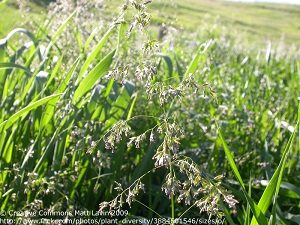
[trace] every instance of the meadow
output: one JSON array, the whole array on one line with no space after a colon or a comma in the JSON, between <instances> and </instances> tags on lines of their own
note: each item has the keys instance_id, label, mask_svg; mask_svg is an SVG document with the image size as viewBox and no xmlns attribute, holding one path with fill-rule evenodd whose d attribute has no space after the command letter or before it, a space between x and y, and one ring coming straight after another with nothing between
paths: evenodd
<instances>
[{"instance_id":1,"label":"meadow","mask_svg":"<svg viewBox=\"0 0 300 225\"><path fill-rule=\"evenodd\" d=\"M86 218L116 219L118 224L130 224L130 219L140 219L139 224L148 224L141 219L152 219L151 224L212 224L208 220L222 221L226 224L260 225L275 224L300 224L300 161L300 106L300 60L299 37L300 7L295 6L264 4L253 5L206 0L138 1L74 1L70 0L44 1L8 1L0 2L0 86L0 219L14 219L22 221L26 218L39 219L44 217L57 219ZM97 216L88 214L74 212L98 212ZM4 212L19 211L12 215ZM37 215L31 212L45 212Z\"/></svg>"}]
</instances>

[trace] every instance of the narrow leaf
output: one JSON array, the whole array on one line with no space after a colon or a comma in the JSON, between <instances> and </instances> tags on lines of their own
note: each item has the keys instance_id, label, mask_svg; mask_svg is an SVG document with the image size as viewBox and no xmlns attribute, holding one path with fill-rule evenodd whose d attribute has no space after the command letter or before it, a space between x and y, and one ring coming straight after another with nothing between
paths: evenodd
<instances>
[{"instance_id":1,"label":"narrow leaf","mask_svg":"<svg viewBox=\"0 0 300 225\"><path fill-rule=\"evenodd\" d=\"M26 115L31 111L36 108L46 103L52 99L57 98L62 94L53 94L55 95L48 96L37 101L29 104L29 105L12 115L9 119L5 121L0 124L0 129L2 132L12 126L14 122L15 122L20 118Z\"/></svg>"},{"instance_id":2,"label":"narrow leaf","mask_svg":"<svg viewBox=\"0 0 300 225\"><path fill-rule=\"evenodd\" d=\"M278 166L273 175L271 179L263 193L258 204L258 206L264 214L265 213L266 213L272 201L273 197L275 197L276 198L280 188L280 185L282 178L284 170L286 164L287 156L290 150L297 131L296 127L297 128L299 124L299 119L295 127L294 131L290 137L288 142L284 150L283 155ZM257 222L255 218L252 218L251 225L259 225L258 220Z\"/></svg>"},{"instance_id":3,"label":"narrow leaf","mask_svg":"<svg viewBox=\"0 0 300 225\"><path fill-rule=\"evenodd\" d=\"M89 55L83 65L79 73L78 77L78 81L80 81L84 74L87 70L90 65L91 65L93 61L98 55L106 42L111 34L113 30L114 26L110 28L102 38L95 48L94 49Z\"/></svg>"},{"instance_id":4,"label":"narrow leaf","mask_svg":"<svg viewBox=\"0 0 300 225\"><path fill-rule=\"evenodd\" d=\"M237 167L234 161L232 154L225 141L224 140L222 133L220 128L219 127L218 134L220 139L222 143L227 159L234 173L234 174L241 186L243 193L244 194L255 217L259 223L261 225L267 225L268 223L266 218L262 211L260 209L248 194L246 190L245 191L245 186L242 179Z\"/></svg>"},{"instance_id":5,"label":"narrow leaf","mask_svg":"<svg viewBox=\"0 0 300 225\"><path fill-rule=\"evenodd\" d=\"M211 44L212 42L212 40L209 40L209 41L200 46L200 47L197 53L194 57L190 64L189 65L184 75L184 79L185 78L190 74L191 74L195 73L198 67L198 65L203 55L203 53L205 53Z\"/></svg>"},{"instance_id":6,"label":"narrow leaf","mask_svg":"<svg viewBox=\"0 0 300 225\"><path fill-rule=\"evenodd\" d=\"M89 73L80 83L74 94L73 100L73 104L76 104L84 94L85 94L94 86L98 79L104 75L108 70L113 60L113 57L115 53L115 49L106 56L106 57L95 66Z\"/></svg>"}]
</instances>

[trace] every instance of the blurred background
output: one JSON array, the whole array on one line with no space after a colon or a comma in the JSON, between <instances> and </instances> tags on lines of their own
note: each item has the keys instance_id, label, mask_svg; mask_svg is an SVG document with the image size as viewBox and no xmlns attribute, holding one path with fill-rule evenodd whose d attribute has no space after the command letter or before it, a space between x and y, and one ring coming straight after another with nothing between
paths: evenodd
<instances>
[{"instance_id":1,"label":"blurred background","mask_svg":"<svg viewBox=\"0 0 300 225\"><path fill-rule=\"evenodd\" d=\"M300 44L300 0L294 0L224 0L154 0L150 6L152 18L151 25L159 25L164 24L180 29L195 33L204 29L217 29L225 35L231 35L241 40L248 45L265 45L269 40L277 44L284 44L288 47ZM62 19L60 14L67 14L67 8L76 3L77 7L86 7L86 1L72 1L68 0L64 1L46 0L2 0L0 7L1 16L0 21L0 37L4 37L10 30L16 27L23 27L36 26L48 16L49 14L57 18ZM122 0L98 0L89 2L97 5L101 8L93 7L89 9L93 15L89 17L89 23L95 23L104 18L103 13L110 20L110 12L117 11L122 3Z\"/></svg>"}]
</instances>

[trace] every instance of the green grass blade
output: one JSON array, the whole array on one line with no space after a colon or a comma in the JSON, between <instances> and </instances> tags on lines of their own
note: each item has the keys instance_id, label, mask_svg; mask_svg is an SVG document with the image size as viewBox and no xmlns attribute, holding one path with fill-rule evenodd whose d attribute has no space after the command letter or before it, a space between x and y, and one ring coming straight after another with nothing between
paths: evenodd
<instances>
[{"instance_id":1,"label":"green grass blade","mask_svg":"<svg viewBox=\"0 0 300 225\"><path fill-rule=\"evenodd\" d=\"M176 55L173 57L175 57L176 65L176 67L180 81L182 81L184 75L183 72L182 68L178 59Z\"/></svg>"},{"instance_id":2,"label":"green grass blade","mask_svg":"<svg viewBox=\"0 0 300 225\"><path fill-rule=\"evenodd\" d=\"M90 46L91 42L94 40L96 33L97 35L98 29L97 27L96 29L94 29L87 39L84 45L84 52L86 52Z\"/></svg>"},{"instance_id":3,"label":"green grass blade","mask_svg":"<svg viewBox=\"0 0 300 225\"><path fill-rule=\"evenodd\" d=\"M169 77L172 77L173 71L173 64L171 59L168 55L162 54L157 54L157 56L158 56L164 59L164 60L166 64L168 69L168 73Z\"/></svg>"},{"instance_id":4,"label":"green grass blade","mask_svg":"<svg viewBox=\"0 0 300 225\"><path fill-rule=\"evenodd\" d=\"M107 85L104 95L105 98L108 97L113 87L114 83L114 79L112 79L114 78L110 79Z\"/></svg>"},{"instance_id":5,"label":"green grass blade","mask_svg":"<svg viewBox=\"0 0 300 225\"><path fill-rule=\"evenodd\" d=\"M47 47L45 53L45 55L49 55L48 54L53 45L56 43L63 32L72 20L76 13L76 11L74 11L60 26L57 30L53 35L50 42Z\"/></svg>"},{"instance_id":6,"label":"green grass blade","mask_svg":"<svg viewBox=\"0 0 300 225\"><path fill-rule=\"evenodd\" d=\"M128 114L126 119L129 120L132 116L133 111L137 98L137 94L135 94L131 97L133 97L133 99L131 103L131 105L129 109Z\"/></svg>"},{"instance_id":7,"label":"green grass blade","mask_svg":"<svg viewBox=\"0 0 300 225\"><path fill-rule=\"evenodd\" d=\"M20 69L24 71L28 74L30 75L31 73L29 69L25 67L14 63L7 62L5 63L0 63L0 70L13 69Z\"/></svg>"},{"instance_id":8,"label":"green grass blade","mask_svg":"<svg viewBox=\"0 0 300 225\"><path fill-rule=\"evenodd\" d=\"M57 98L62 94L53 94L55 95L48 96L30 104L24 108L20 110L11 116L9 119L5 121L0 124L0 129L2 132L6 130L10 127L20 118L26 115L31 111L36 108L46 103L52 99Z\"/></svg>"},{"instance_id":9,"label":"green grass blade","mask_svg":"<svg viewBox=\"0 0 300 225\"><path fill-rule=\"evenodd\" d=\"M55 107L58 100L59 99L52 99L52 100L48 102L42 117L41 128L45 127L49 123L55 112ZM60 85L56 91L56 93L63 93L65 90L71 78L79 64L80 60L78 57L73 64L71 68L67 73L65 78Z\"/></svg>"},{"instance_id":10,"label":"green grass blade","mask_svg":"<svg viewBox=\"0 0 300 225\"><path fill-rule=\"evenodd\" d=\"M264 214L265 213L266 213L272 201L273 197L277 197L279 191L282 178L288 154L290 150L297 131L297 128L299 124L299 120L298 120L296 125L294 131L290 137L288 142L284 150L282 157L278 166L271 179L263 193L258 204L258 206ZM251 225L255 225L259 224L254 217L252 220Z\"/></svg>"},{"instance_id":11,"label":"green grass blade","mask_svg":"<svg viewBox=\"0 0 300 225\"><path fill-rule=\"evenodd\" d=\"M237 167L234 161L233 156L225 141L224 140L222 133L220 129L220 127L218 133L225 152L227 159L233 171L235 176L242 187L244 190L245 186L242 179Z\"/></svg>"},{"instance_id":12,"label":"green grass blade","mask_svg":"<svg viewBox=\"0 0 300 225\"><path fill-rule=\"evenodd\" d=\"M80 83L74 94L73 101L72 100L73 104L79 103L78 102L82 96L92 88L100 77L102 77L108 70L113 60L113 57L115 53L115 50L111 51L106 57L95 66L89 73Z\"/></svg>"},{"instance_id":13,"label":"green grass blade","mask_svg":"<svg viewBox=\"0 0 300 225\"><path fill-rule=\"evenodd\" d=\"M243 193L244 194L255 217L259 222L260 225L267 225L268 223L266 218L262 211L260 209L248 194L246 190L245 191L245 186L242 179L237 167L234 161L232 154L225 141L224 140L224 139L221 131L219 127L218 134L218 135L222 143L225 153L226 156L230 166L233 171L236 178L241 186Z\"/></svg>"},{"instance_id":14,"label":"green grass blade","mask_svg":"<svg viewBox=\"0 0 300 225\"><path fill-rule=\"evenodd\" d=\"M86 173L87 169L89 165L89 161L85 161L85 162L81 171L78 177L78 179L77 179L72 191L71 192L70 198L73 199L74 199L76 191L76 190L80 184L81 184Z\"/></svg>"},{"instance_id":15,"label":"green grass blade","mask_svg":"<svg viewBox=\"0 0 300 225\"><path fill-rule=\"evenodd\" d=\"M76 11L74 11L60 26L57 30L52 37L51 43L52 45L57 42L57 41L66 28L69 24L75 15L76 13Z\"/></svg>"},{"instance_id":16,"label":"green grass blade","mask_svg":"<svg viewBox=\"0 0 300 225\"><path fill-rule=\"evenodd\" d=\"M130 106L131 101L135 88L134 84L130 82L126 82L128 83L125 83L121 90L119 95L115 101L113 103L108 116L105 123L104 130L106 130L122 119L124 119L125 113L129 112L130 109L132 105ZM127 116L128 118L128 113Z\"/></svg>"},{"instance_id":17,"label":"green grass blade","mask_svg":"<svg viewBox=\"0 0 300 225\"><path fill-rule=\"evenodd\" d=\"M247 203L246 211L245 215L245 219L246 218L244 222L244 225L249 225L250 223L251 213L250 215L251 210L250 212L250 206L248 202ZM248 185L248 194L250 198L252 194L252 179L251 174L250 172L250 177Z\"/></svg>"},{"instance_id":18,"label":"green grass blade","mask_svg":"<svg viewBox=\"0 0 300 225\"><path fill-rule=\"evenodd\" d=\"M61 55L52 71L50 76L48 80L46 85L45 85L44 89L47 89L48 87L56 76L61 67L63 63L64 55Z\"/></svg>"},{"instance_id":19,"label":"green grass blade","mask_svg":"<svg viewBox=\"0 0 300 225\"><path fill-rule=\"evenodd\" d=\"M195 73L198 67L199 63L201 60L203 56L203 53L205 53L210 45L211 45L212 41L213 40L210 40L203 45L201 45L197 53L194 57L190 64L189 65L183 77L184 78L185 78L190 74L191 74Z\"/></svg>"},{"instance_id":20,"label":"green grass blade","mask_svg":"<svg viewBox=\"0 0 300 225\"><path fill-rule=\"evenodd\" d=\"M129 25L125 22L122 22L119 27L118 38L118 44L120 45L124 43L121 42L127 43L122 40L126 40L126 33L128 26ZM118 46L118 47L119 48L121 46Z\"/></svg>"},{"instance_id":21,"label":"green grass blade","mask_svg":"<svg viewBox=\"0 0 300 225\"><path fill-rule=\"evenodd\" d=\"M38 41L34 35L30 32L27 30L23 28L17 28L13 30L3 39L0 39L0 49L3 46L5 46L9 40L10 39L15 35L15 34L20 33L24 34L32 40L35 46L37 45Z\"/></svg>"},{"instance_id":22,"label":"green grass blade","mask_svg":"<svg viewBox=\"0 0 300 225\"><path fill-rule=\"evenodd\" d=\"M78 78L78 83L81 80L84 74L88 69L88 68L92 63L94 59L98 56L104 45L108 39L111 34L112 34L114 26L110 28L102 38L95 48L94 49L89 55L83 65L79 73Z\"/></svg>"},{"instance_id":23,"label":"green grass blade","mask_svg":"<svg viewBox=\"0 0 300 225\"><path fill-rule=\"evenodd\" d=\"M66 89L69 82L71 78L78 66L80 62L80 58L77 58L71 67L71 68L67 73L64 80L62 82L59 86L56 92L59 93L63 93Z\"/></svg>"},{"instance_id":24,"label":"green grass blade","mask_svg":"<svg viewBox=\"0 0 300 225\"><path fill-rule=\"evenodd\" d=\"M5 146L2 152L1 153L1 159L5 159L3 160L7 163L10 163L12 159L14 147L14 134L16 129L12 129L12 131L10 133L9 137L6 141Z\"/></svg>"}]
</instances>

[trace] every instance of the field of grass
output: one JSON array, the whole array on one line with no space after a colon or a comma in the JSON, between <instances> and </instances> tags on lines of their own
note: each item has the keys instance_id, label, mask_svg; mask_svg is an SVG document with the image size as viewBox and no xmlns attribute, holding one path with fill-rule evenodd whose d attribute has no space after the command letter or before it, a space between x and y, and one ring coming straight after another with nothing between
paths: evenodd
<instances>
[{"instance_id":1,"label":"field of grass","mask_svg":"<svg viewBox=\"0 0 300 225\"><path fill-rule=\"evenodd\" d=\"M224 30L230 31L235 36L240 36L250 42L255 41L261 44L269 40L279 43L282 38L288 44L300 44L300 28L299 24L300 18L300 7L296 6L269 4L251 4L235 3L223 1L195 0L175 0L168 3L162 3L158 2L153 4L153 8L157 10L157 19L166 17L166 18L170 17L174 19L178 25L185 27L193 31L198 30L200 31L202 26L210 26L215 24L216 22L218 26L224 26Z\"/></svg>"},{"instance_id":2,"label":"field of grass","mask_svg":"<svg viewBox=\"0 0 300 225\"><path fill-rule=\"evenodd\" d=\"M214 0L215 1L205 0L173 0L169 1L159 0L154 2L150 7L152 16L152 23L157 24L165 23L173 25L179 28L187 29L193 32L199 32L203 27L212 26L223 27L224 30L229 31L232 35L241 39L247 44L253 44L264 45L270 40L276 44L281 43L288 45L300 45L300 28L299 24L300 18L300 6L271 4L247 4L230 2ZM40 4L32 3L28 4L30 9L29 13L16 10L16 5L13 0L8 3L0 5L1 16L0 21L0 37L2 37L10 30L22 24L27 26L33 21L39 21L39 18L45 11L45 1L35 1L44 3ZM105 0L105 6L110 11L115 11L120 5L121 1Z\"/></svg>"},{"instance_id":3,"label":"field of grass","mask_svg":"<svg viewBox=\"0 0 300 225\"><path fill-rule=\"evenodd\" d=\"M45 5L36 5L37 0L28 4L30 10L22 15L13 0L0 5L0 9L6 16L6 20L1 16L0 69L0 224L18 220L18 224L42 224L52 224L73 219L93 219L104 224L180 224L189 225L196 224L289 225L299 224L300 171L300 64L298 31L299 7L267 5L246 5L202 0L168 1L155 1L147 4L143 1L131 1L121 7L120 1L105 1L104 5L93 4L98 0L87 1L85 6L75 6L74 0L57 0L46 16ZM276 44L282 33L286 33L284 43L279 49ZM263 44L267 38L274 40L273 44ZM161 23L167 24L158 36L158 29L163 29ZM21 26L27 29L13 29ZM82 224L96 224L90 221ZM37 222L27 222L32 218Z\"/></svg>"}]
</instances>

